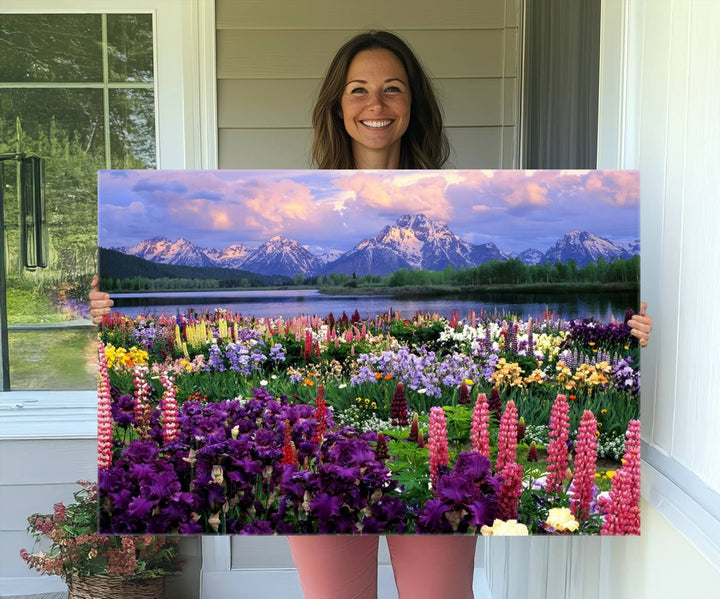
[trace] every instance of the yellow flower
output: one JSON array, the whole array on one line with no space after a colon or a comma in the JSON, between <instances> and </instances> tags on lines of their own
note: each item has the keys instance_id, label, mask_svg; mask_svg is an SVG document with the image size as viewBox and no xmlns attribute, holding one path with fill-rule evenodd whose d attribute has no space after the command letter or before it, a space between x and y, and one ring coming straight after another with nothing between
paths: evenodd
<instances>
[{"instance_id":1,"label":"yellow flower","mask_svg":"<svg viewBox=\"0 0 720 599\"><path fill-rule=\"evenodd\" d=\"M377 408L377 406L376 402L372 402L371 405L372 408L375 409Z\"/></svg>"},{"instance_id":2,"label":"yellow flower","mask_svg":"<svg viewBox=\"0 0 720 599\"><path fill-rule=\"evenodd\" d=\"M492 527L485 525L481 527L481 534L484 536L528 536L528 531L527 526L513 519L505 521L499 519L495 519Z\"/></svg>"},{"instance_id":3,"label":"yellow flower","mask_svg":"<svg viewBox=\"0 0 720 599\"><path fill-rule=\"evenodd\" d=\"M602 415L606 415L607 413L607 409L601 409L601 413Z\"/></svg>"},{"instance_id":4,"label":"yellow flower","mask_svg":"<svg viewBox=\"0 0 720 599\"><path fill-rule=\"evenodd\" d=\"M546 520L546 525L553 528L559 532L573 532L577 530L580 525L571 512L569 508L565 507L561 508L551 508L548 512L548 516Z\"/></svg>"},{"instance_id":5,"label":"yellow flower","mask_svg":"<svg viewBox=\"0 0 720 599\"><path fill-rule=\"evenodd\" d=\"M615 476L616 472L615 470L609 470L605 472L605 475L610 479L611 479Z\"/></svg>"}]
</instances>

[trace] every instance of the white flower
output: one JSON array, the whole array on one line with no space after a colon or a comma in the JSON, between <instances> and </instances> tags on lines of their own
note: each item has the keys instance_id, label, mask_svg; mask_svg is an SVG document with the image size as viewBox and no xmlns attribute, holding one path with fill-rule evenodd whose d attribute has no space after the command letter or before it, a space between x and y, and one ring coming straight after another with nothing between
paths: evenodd
<instances>
[{"instance_id":1,"label":"white flower","mask_svg":"<svg viewBox=\"0 0 720 599\"><path fill-rule=\"evenodd\" d=\"M268 385L268 381L266 380L261 380L259 384L262 386L266 386Z\"/></svg>"}]
</instances>

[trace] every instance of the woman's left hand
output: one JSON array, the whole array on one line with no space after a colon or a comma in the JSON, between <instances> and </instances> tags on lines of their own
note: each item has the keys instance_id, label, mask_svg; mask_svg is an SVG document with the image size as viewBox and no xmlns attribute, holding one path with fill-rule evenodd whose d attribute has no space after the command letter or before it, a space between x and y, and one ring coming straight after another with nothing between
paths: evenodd
<instances>
[{"instance_id":1,"label":"woman's left hand","mask_svg":"<svg viewBox=\"0 0 720 599\"><path fill-rule=\"evenodd\" d=\"M634 315L627 323L631 328L631 334L638 338L641 347L646 347L652 327L653 318L646 314L646 308L647 306L645 302L641 302L640 313Z\"/></svg>"}]
</instances>

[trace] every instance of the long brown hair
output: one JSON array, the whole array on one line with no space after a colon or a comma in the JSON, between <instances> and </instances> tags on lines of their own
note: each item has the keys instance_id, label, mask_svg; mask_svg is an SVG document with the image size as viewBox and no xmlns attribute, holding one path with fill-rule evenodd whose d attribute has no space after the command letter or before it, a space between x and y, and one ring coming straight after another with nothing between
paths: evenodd
<instances>
[{"instance_id":1,"label":"long brown hair","mask_svg":"<svg viewBox=\"0 0 720 599\"><path fill-rule=\"evenodd\" d=\"M345 129L340 112L340 102L350 63L358 53L365 50L384 49L393 52L403 65L408 77L412 100L408 127L401 140L400 169L440 169L449 158L449 144L442 126L442 113L429 78L407 43L394 34L386 31L370 31L355 36L343 45L334 56L321 87L312 115L314 134L312 149L312 163L319 169L351 169L355 168L350 138Z\"/></svg>"}]
</instances>

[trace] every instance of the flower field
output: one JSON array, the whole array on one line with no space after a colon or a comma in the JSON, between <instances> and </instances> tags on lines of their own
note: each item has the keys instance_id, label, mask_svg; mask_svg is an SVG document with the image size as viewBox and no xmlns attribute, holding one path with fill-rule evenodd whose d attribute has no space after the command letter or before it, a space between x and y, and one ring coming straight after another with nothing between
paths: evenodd
<instances>
[{"instance_id":1,"label":"flower field","mask_svg":"<svg viewBox=\"0 0 720 599\"><path fill-rule=\"evenodd\" d=\"M409 320L391 312L363 320L359 315L255 319L223 311L178 315L142 315L133 319L114 313L101 326L99 349L99 459L100 531L107 533L253 534L401 534L424 533L501 534L639 534L639 349L626 324L559 320L547 313L525 321L470 312L465 318L420 314Z\"/></svg>"}]
</instances>

